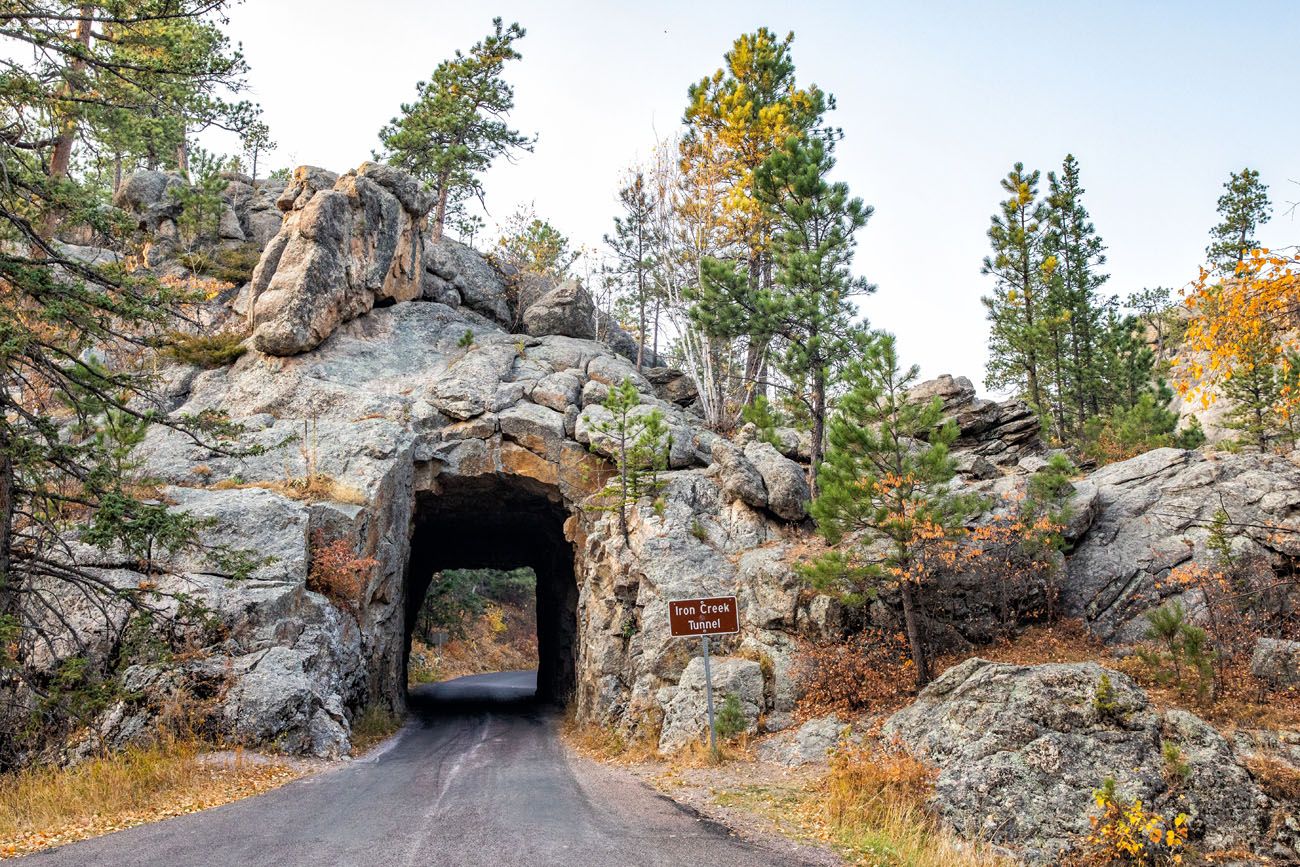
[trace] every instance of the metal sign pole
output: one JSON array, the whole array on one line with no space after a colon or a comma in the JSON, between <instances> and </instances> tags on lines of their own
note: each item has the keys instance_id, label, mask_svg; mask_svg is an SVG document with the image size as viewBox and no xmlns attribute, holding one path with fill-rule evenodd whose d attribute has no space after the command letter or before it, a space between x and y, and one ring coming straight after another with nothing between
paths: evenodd
<instances>
[{"instance_id":1,"label":"metal sign pole","mask_svg":"<svg viewBox=\"0 0 1300 867\"><path fill-rule=\"evenodd\" d=\"M709 729L710 747L710 754L715 760L718 755L714 709L713 693L711 679L709 647L709 636L705 634L702 638L704 669L706 685L706 703Z\"/></svg>"}]
</instances>

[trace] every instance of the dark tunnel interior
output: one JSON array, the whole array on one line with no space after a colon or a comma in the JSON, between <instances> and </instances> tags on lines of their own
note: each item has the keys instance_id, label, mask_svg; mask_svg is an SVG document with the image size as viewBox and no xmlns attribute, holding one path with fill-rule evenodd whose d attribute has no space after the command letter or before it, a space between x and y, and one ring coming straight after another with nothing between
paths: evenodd
<instances>
[{"instance_id":1,"label":"dark tunnel interior","mask_svg":"<svg viewBox=\"0 0 1300 867\"><path fill-rule=\"evenodd\" d=\"M567 514L555 489L527 480L482 476L447 479L439 491L417 493L410 559L406 578L405 627L407 655L419 608L434 575L442 570L479 568L508 569L531 566L537 577L538 699L563 705L574 692L576 671L577 593L572 548L564 536L563 524Z\"/></svg>"}]
</instances>

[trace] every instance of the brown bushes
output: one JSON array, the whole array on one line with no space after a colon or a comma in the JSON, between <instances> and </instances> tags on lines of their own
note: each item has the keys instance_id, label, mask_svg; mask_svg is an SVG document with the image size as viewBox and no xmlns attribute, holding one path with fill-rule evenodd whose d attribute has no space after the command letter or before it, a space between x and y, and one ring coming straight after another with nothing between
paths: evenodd
<instances>
[{"instance_id":1,"label":"brown bushes","mask_svg":"<svg viewBox=\"0 0 1300 867\"><path fill-rule=\"evenodd\" d=\"M318 529L311 534L311 564L307 580L307 589L323 594L340 609L356 615L370 576L379 563L375 559L358 557L354 547L344 539L327 541L324 532Z\"/></svg>"}]
</instances>

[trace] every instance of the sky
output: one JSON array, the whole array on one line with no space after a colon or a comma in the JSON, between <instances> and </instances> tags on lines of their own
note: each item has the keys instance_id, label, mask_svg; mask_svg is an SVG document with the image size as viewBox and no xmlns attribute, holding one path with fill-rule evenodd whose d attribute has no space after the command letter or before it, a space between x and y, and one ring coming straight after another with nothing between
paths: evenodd
<instances>
[{"instance_id":1,"label":"sky","mask_svg":"<svg viewBox=\"0 0 1300 867\"><path fill-rule=\"evenodd\" d=\"M717 69L736 35L762 27L795 34L793 53L800 85L815 83L836 96L838 107L828 120L844 130L835 175L876 210L860 237L855 269L879 287L859 308L873 325L897 333L903 357L920 365L924 376L967 375L982 389L988 333L980 298L992 285L980 272L989 221L1003 195L999 183L1017 160L1046 174L1072 152L1080 162L1087 206L1108 249L1106 292L1121 296L1148 286L1182 287L1197 274L1223 183L1233 169L1256 168L1271 190L1276 216L1259 234L1266 247L1285 247L1300 242L1300 225L1284 212L1300 195L1300 120L1294 87L1300 79L1300 3L1288 2L847 2L723 2L696 0L626 3L567 0L486 3L407 0L252 0L232 10L229 30L251 64L250 84L279 145L270 166L314 164L342 172L370 158L380 130L441 60L481 39L497 14L528 29L507 75L516 88L515 127L538 137L534 152L498 162L485 176L489 225L528 203L577 243L599 245L617 211L617 184L628 166L680 129L688 85Z\"/></svg>"}]
</instances>

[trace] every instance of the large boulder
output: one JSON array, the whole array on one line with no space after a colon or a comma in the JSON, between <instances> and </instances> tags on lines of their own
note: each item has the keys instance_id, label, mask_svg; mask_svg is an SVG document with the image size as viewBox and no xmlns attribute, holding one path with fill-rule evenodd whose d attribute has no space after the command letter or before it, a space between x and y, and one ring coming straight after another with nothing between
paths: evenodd
<instances>
[{"instance_id":1,"label":"large boulder","mask_svg":"<svg viewBox=\"0 0 1300 867\"><path fill-rule=\"evenodd\" d=\"M1296 641L1268 638L1261 638L1256 641L1252 655L1251 670L1253 675L1276 689L1294 690L1300 687L1300 641Z\"/></svg>"},{"instance_id":2,"label":"large boulder","mask_svg":"<svg viewBox=\"0 0 1300 867\"><path fill-rule=\"evenodd\" d=\"M1067 615L1084 618L1092 632L1107 640L1130 641L1144 637L1148 625L1143 614L1171 599L1180 599L1191 612L1199 607L1199 595L1176 582L1167 580L1174 569L1195 563L1212 568L1218 555L1207 546L1217 511L1222 510L1228 514L1235 555L1257 558L1263 564L1281 564L1300 552L1300 466L1283 457L1253 453L1211 455L1164 447L1105 467L1091 474L1078 488L1087 501L1091 524L1072 528L1081 535L1068 559L1060 600Z\"/></svg>"},{"instance_id":3,"label":"large boulder","mask_svg":"<svg viewBox=\"0 0 1300 867\"><path fill-rule=\"evenodd\" d=\"M431 200L410 177L390 167L367 163L338 179L332 189L312 192L314 185L328 179L304 166L279 200L283 203L296 188L293 207L278 235L265 250L252 278L252 344L259 351L278 356L294 355L318 346L342 324L370 310L374 305L419 299L423 292L423 221Z\"/></svg>"},{"instance_id":4,"label":"large boulder","mask_svg":"<svg viewBox=\"0 0 1300 867\"><path fill-rule=\"evenodd\" d=\"M1192 817L1191 837L1202 850L1259 850L1265 844L1272 805L1234 756L1229 744L1208 724L1184 710L1161 713L1128 677L1092 663L1021 666L973 658L953 668L923 690L914 704L892 715L881 731L883 739L897 739L912 752L939 769L932 805L963 836L1019 847L1031 864L1051 864L1089 832L1093 792L1111 777L1124 798L1140 798L1146 808L1167 814L1186 812ZM1192 770L1183 780L1170 773L1165 748L1175 749Z\"/></svg>"},{"instance_id":5,"label":"large boulder","mask_svg":"<svg viewBox=\"0 0 1300 867\"><path fill-rule=\"evenodd\" d=\"M523 319L524 329L529 335L559 335L593 340L596 336L595 306L589 293L575 280L566 280L559 283L526 309Z\"/></svg>"},{"instance_id":6,"label":"large boulder","mask_svg":"<svg viewBox=\"0 0 1300 867\"><path fill-rule=\"evenodd\" d=\"M429 278L426 282L425 298L462 304L502 325L508 325L512 319L508 288L502 276L470 247L443 236L439 241L426 243L424 267Z\"/></svg>"},{"instance_id":7,"label":"large boulder","mask_svg":"<svg viewBox=\"0 0 1300 867\"><path fill-rule=\"evenodd\" d=\"M946 375L919 384L909 391L909 398L918 402L927 402L938 398L942 403L944 414L956 423L960 433L953 449L966 451L1001 466L1016 464L1023 456L1040 452L1045 448L1040 436L1041 427L1037 416L1027 404L1015 399L999 402L979 398L969 378Z\"/></svg>"},{"instance_id":8,"label":"large boulder","mask_svg":"<svg viewBox=\"0 0 1300 867\"><path fill-rule=\"evenodd\" d=\"M174 221L181 209L179 201L172 191L185 187L186 183L183 177L177 173L152 170L141 170L131 174L123 180L113 197L113 204L134 216L141 231L152 234L161 231L164 222Z\"/></svg>"}]
</instances>

